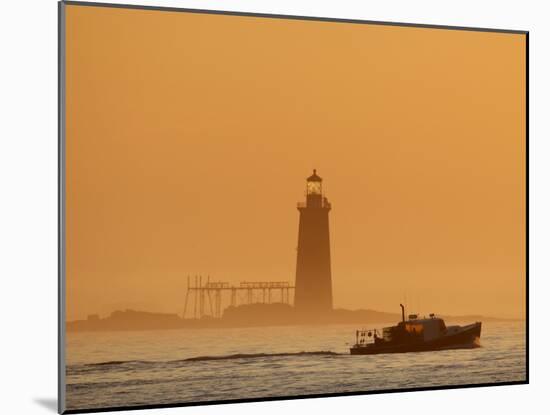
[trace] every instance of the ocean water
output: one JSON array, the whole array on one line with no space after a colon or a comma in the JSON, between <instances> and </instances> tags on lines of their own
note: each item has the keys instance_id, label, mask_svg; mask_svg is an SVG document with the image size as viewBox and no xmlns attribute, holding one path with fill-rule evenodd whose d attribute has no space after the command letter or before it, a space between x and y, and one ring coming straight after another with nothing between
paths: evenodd
<instances>
[{"instance_id":1,"label":"ocean water","mask_svg":"<svg viewBox=\"0 0 550 415\"><path fill-rule=\"evenodd\" d=\"M525 324L521 322L483 323L480 348L415 353L360 356L349 356L349 346L354 343L357 325L301 326L269 327L256 328L67 333L67 409L75 409L180 403L204 401L367 391L401 388L520 381L526 378ZM388 324L371 325L367 328L378 328Z\"/></svg>"}]
</instances>

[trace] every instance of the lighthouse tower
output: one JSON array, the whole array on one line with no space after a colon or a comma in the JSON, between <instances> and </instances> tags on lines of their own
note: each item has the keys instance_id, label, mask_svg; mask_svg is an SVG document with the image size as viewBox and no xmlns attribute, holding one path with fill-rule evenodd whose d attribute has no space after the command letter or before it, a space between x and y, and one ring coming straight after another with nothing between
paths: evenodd
<instances>
[{"instance_id":1,"label":"lighthouse tower","mask_svg":"<svg viewBox=\"0 0 550 415\"><path fill-rule=\"evenodd\" d=\"M329 225L328 213L331 209L331 205L323 194L322 189L322 179L317 174L315 169L312 175L307 178L306 195L306 202L297 204L300 215L298 239L295 293L295 299L294 303L296 311L306 314L316 315L332 311L332 294Z\"/></svg>"}]
</instances>

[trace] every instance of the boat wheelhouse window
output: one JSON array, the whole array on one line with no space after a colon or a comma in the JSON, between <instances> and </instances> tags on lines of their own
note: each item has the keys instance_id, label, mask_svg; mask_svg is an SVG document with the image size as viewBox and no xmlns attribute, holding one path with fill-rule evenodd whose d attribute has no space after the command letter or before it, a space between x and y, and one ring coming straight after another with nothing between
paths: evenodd
<instances>
[{"instance_id":1,"label":"boat wheelhouse window","mask_svg":"<svg viewBox=\"0 0 550 415\"><path fill-rule=\"evenodd\" d=\"M439 319L438 322L439 329L440 331L444 331L446 330L446 326L443 320L441 319Z\"/></svg>"},{"instance_id":2,"label":"boat wheelhouse window","mask_svg":"<svg viewBox=\"0 0 550 415\"><path fill-rule=\"evenodd\" d=\"M405 325L405 329L408 333L413 334L422 334L424 330L424 328L422 324L412 323L408 323Z\"/></svg>"}]
</instances>

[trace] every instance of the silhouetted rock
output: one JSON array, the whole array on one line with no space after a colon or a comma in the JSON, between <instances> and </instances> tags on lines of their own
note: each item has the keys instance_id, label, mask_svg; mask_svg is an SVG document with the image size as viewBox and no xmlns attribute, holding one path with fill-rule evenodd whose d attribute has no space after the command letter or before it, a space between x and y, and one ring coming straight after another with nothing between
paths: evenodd
<instances>
[{"instance_id":1,"label":"silhouetted rock","mask_svg":"<svg viewBox=\"0 0 550 415\"><path fill-rule=\"evenodd\" d=\"M119 310L111 313L109 317L102 319L95 315L88 316L87 320L80 320L67 323L67 331L86 331L109 330L141 330L164 329L182 328L184 321L176 314L156 313L130 310L120 311Z\"/></svg>"},{"instance_id":2,"label":"silhouetted rock","mask_svg":"<svg viewBox=\"0 0 550 415\"><path fill-rule=\"evenodd\" d=\"M259 303L236 306L231 306L225 309L221 320L226 324L237 326L277 325L287 324L291 324L295 321L296 313L294 307L287 304L279 303L264 304Z\"/></svg>"}]
</instances>

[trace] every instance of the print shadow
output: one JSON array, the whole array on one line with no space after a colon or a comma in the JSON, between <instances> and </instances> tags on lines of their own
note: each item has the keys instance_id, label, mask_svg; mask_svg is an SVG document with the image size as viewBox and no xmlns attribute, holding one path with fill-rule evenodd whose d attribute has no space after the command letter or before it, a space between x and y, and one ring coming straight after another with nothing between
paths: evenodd
<instances>
[{"instance_id":1,"label":"print shadow","mask_svg":"<svg viewBox=\"0 0 550 415\"><path fill-rule=\"evenodd\" d=\"M47 409L55 413L57 413L57 399L55 398L34 398L34 402Z\"/></svg>"}]
</instances>

